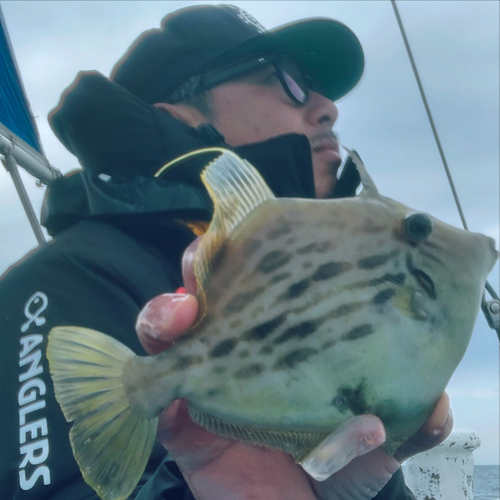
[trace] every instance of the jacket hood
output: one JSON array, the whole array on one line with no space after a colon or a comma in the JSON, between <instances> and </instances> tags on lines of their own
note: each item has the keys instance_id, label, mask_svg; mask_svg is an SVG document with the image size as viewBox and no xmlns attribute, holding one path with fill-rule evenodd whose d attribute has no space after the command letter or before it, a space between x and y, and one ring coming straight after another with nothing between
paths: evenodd
<instances>
[{"instance_id":1,"label":"jacket hood","mask_svg":"<svg viewBox=\"0 0 500 500\"><path fill-rule=\"evenodd\" d=\"M63 93L60 103L49 115L49 121L55 133L68 150L77 156L83 169L72 172L53 182L48 188L42 209L42 223L52 236L83 218L104 217L122 219L143 214L209 221L212 215L212 202L199 180L200 162L209 163L201 157L195 157L174 170L175 174L155 178L154 174L165 164L189 152L213 146L221 146L232 150L255 166L276 196L311 198L315 197L310 145L306 136L295 134L280 136L263 142L232 148L225 143L222 136L211 126L202 126L194 129L175 119L170 115L148 104L97 72L81 72L71 86Z\"/></svg>"}]
</instances>

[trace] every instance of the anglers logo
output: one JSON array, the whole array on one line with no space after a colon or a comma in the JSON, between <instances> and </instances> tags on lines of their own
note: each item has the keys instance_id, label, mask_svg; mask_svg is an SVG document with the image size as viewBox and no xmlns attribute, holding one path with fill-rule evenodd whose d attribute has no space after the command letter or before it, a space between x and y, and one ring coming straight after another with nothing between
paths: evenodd
<instances>
[{"instance_id":1,"label":"anglers logo","mask_svg":"<svg viewBox=\"0 0 500 500\"><path fill-rule=\"evenodd\" d=\"M41 313L47 308L48 302L47 296L42 292L36 292L28 301L25 306L25 315L28 320L23 324L21 328L21 332L24 333L28 330L33 322L34 322L36 326L42 326L46 321L44 317L40 317ZM36 310L32 313L32 306L36 306Z\"/></svg>"},{"instance_id":2,"label":"anglers logo","mask_svg":"<svg viewBox=\"0 0 500 500\"><path fill-rule=\"evenodd\" d=\"M244 23L253 25L259 32L260 33L262 33L266 31L264 27L252 16L239 7L228 5L228 7L230 7L236 11L237 15Z\"/></svg>"},{"instance_id":3,"label":"anglers logo","mask_svg":"<svg viewBox=\"0 0 500 500\"><path fill-rule=\"evenodd\" d=\"M45 397L48 389L44 380L43 352L42 348L44 337L41 331L34 328L28 334L20 338L19 369L20 367L19 379L20 385L18 394L19 412L19 449L21 460L19 467L19 485L22 490L31 490L38 484L51 485L51 472L47 463L50 454L49 427L46 415L47 402ZM31 326L40 327L46 324L46 318L40 315L48 308L49 300L45 293L38 291L29 298L24 307L25 316L27 320L20 328L21 332L26 333Z\"/></svg>"}]
</instances>

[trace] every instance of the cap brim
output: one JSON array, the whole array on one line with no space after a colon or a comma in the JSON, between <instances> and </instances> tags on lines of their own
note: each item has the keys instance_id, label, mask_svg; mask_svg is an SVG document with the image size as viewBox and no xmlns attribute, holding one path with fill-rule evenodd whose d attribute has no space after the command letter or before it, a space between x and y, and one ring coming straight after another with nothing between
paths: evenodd
<instances>
[{"instance_id":1,"label":"cap brim","mask_svg":"<svg viewBox=\"0 0 500 500\"><path fill-rule=\"evenodd\" d=\"M204 69L212 68L216 65L248 56L252 54L263 55L277 53L287 54L294 59L307 74L320 84L325 96L334 101L342 97L354 88L361 78L364 67L364 57L361 45L355 34L346 26L340 22L325 18L313 18L284 25L248 40L206 64Z\"/></svg>"}]
</instances>

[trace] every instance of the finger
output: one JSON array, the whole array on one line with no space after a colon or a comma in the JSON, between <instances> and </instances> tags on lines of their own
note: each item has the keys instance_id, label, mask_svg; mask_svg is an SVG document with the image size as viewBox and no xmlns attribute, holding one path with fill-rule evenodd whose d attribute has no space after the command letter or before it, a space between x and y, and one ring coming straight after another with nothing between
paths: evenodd
<instances>
[{"instance_id":1,"label":"finger","mask_svg":"<svg viewBox=\"0 0 500 500\"><path fill-rule=\"evenodd\" d=\"M380 447L362 456L359 456L354 459L346 466L325 481L320 482L310 481L319 498L324 499L359 500L371 500L378 494L389 481L393 475L400 467L400 463L394 458L390 456Z\"/></svg>"},{"instance_id":2,"label":"finger","mask_svg":"<svg viewBox=\"0 0 500 500\"><path fill-rule=\"evenodd\" d=\"M430 449L438 445L448 437L453 428L453 416L448 396L445 392L438 402L435 408L430 416L416 434L410 438L407 442L399 448L394 456L401 462L416 454Z\"/></svg>"},{"instance_id":3,"label":"finger","mask_svg":"<svg viewBox=\"0 0 500 500\"><path fill-rule=\"evenodd\" d=\"M385 430L381 421L378 417L370 415L362 415L351 419L330 435L300 464L307 473L317 481L323 481L344 467L356 457L364 455L380 446L385 440Z\"/></svg>"},{"instance_id":4,"label":"finger","mask_svg":"<svg viewBox=\"0 0 500 500\"><path fill-rule=\"evenodd\" d=\"M164 294L156 297L146 304L139 315L136 324L136 329L141 343L148 353L152 354L156 354L165 350L181 335L189 329L196 317L198 309L197 299L193 295L187 294Z\"/></svg>"},{"instance_id":5,"label":"finger","mask_svg":"<svg viewBox=\"0 0 500 500\"><path fill-rule=\"evenodd\" d=\"M195 254L202 237L200 236L193 241L186 249L184 252L182 260L182 272L184 285L187 291L192 294L195 295L197 291L197 285L193 267Z\"/></svg>"}]
</instances>

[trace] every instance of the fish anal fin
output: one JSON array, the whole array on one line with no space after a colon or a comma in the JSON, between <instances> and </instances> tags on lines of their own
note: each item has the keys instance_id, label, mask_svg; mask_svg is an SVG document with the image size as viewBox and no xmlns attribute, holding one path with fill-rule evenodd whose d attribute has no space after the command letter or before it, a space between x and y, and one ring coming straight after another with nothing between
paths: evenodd
<instances>
[{"instance_id":1,"label":"fish anal fin","mask_svg":"<svg viewBox=\"0 0 500 500\"><path fill-rule=\"evenodd\" d=\"M207 414L197 409L193 406L189 404L189 413L194 422L204 428L222 437L278 449L291 454L297 463L302 460L329 435L326 433L320 433L288 431L272 430L248 427L231 423Z\"/></svg>"}]
</instances>

